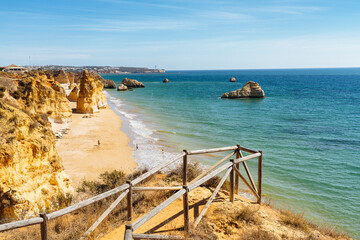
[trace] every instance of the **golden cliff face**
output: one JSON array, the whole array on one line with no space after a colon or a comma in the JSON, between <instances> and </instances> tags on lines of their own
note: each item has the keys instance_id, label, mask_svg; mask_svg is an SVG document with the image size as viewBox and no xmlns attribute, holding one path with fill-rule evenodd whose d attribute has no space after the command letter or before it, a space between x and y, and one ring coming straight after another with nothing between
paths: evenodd
<instances>
[{"instance_id":1,"label":"golden cliff face","mask_svg":"<svg viewBox=\"0 0 360 240\"><path fill-rule=\"evenodd\" d=\"M106 98L102 91L103 89L103 85L100 81L95 79L85 70L81 79L80 84L80 88L78 97L77 102L77 107L76 111L80 113L93 113L98 112L100 108L102 108L106 107L107 103Z\"/></svg>"},{"instance_id":2,"label":"golden cliff face","mask_svg":"<svg viewBox=\"0 0 360 240\"><path fill-rule=\"evenodd\" d=\"M35 76L26 76L18 81L18 89L21 98L18 100L24 103L24 109L30 112L30 114L35 114L39 113L46 114L56 122L62 123L71 121L72 111L69 101L67 99L65 91L58 82L54 81L51 79L46 78L46 75L37 73Z\"/></svg>"},{"instance_id":3,"label":"golden cliff face","mask_svg":"<svg viewBox=\"0 0 360 240\"><path fill-rule=\"evenodd\" d=\"M59 197L66 198L73 191L70 180L64 172L61 159L57 153L55 147L55 136L51 129L51 125L47 118L46 114L29 115L21 110L20 110L0 101L0 126L7 126L0 128L0 218L13 218L17 219L36 215L40 212L53 210L58 207L56 202Z\"/></svg>"}]
</instances>

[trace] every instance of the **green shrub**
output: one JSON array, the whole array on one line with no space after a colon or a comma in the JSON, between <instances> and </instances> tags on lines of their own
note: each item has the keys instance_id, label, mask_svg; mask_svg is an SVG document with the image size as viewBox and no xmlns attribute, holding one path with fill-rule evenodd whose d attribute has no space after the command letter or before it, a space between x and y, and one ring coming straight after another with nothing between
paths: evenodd
<instances>
[{"instance_id":1,"label":"green shrub","mask_svg":"<svg viewBox=\"0 0 360 240\"><path fill-rule=\"evenodd\" d=\"M99 175L99 176L98 180L89 181L85 180L84 180L81 185L82 186L77 189L78 192L90 193L94 195L99 194L100 194L107 191L119 186L125 183L127 179L125 173L122 171L116 170L114 170L110 172L107 171Z\"/></svg>"}]
</instances>

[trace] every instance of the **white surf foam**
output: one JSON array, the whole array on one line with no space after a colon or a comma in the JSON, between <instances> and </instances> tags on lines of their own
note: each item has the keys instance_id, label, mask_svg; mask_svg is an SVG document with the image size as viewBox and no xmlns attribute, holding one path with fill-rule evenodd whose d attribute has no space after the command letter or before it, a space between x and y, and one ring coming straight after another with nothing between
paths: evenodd
<instances>
[{"instance_id":1,"label":"white surf foam","mask_svg":"<svg viewBox=\"0 0 360 240\"><path fill-rule=\"evenodd\" d=\"M110 103L110 105L113 109L117 113L121 116L125 123L128 127L128 135L131 141L131 145L134 149L133 156L136 161L139 165L140 170L145 168L150 169L159 164L169 160L176 155L168 151L159 143L159 139L154 137L155 130L150 128L148 124L137 114L128 112L128 109L135 108L134 106L130 106L125 103L120 99L112 96L105 90L104 93Z\"/></svg>"}]
</instances>

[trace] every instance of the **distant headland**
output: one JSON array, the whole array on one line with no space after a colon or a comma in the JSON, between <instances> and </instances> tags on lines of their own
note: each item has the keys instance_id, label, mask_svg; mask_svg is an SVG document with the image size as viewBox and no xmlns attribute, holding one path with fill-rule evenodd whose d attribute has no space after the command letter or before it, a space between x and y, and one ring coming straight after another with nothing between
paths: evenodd
<instances>
[{"instance_id":1,"label":"distant headland","mask_svg":"<svg viewBox=\"0 0 360 240\"><path fill-rule=\"evenodd\" d=\"M93 71L99 74L119 74L140 73L165 73L165 69L157 69L156 67L153 69L142 67L125 67L121 66L117 67L109 66L73 66L51 65L29 66L19 67L15 65L11 65L7 67L0 67L0 70L6 70L7 68L11 68L11 70L14 66L18 68L22 68L21 70L33 69L44 70L61 70L75 72L81 72L85 70L89 71Z\"/></svg>"}]
</instances>

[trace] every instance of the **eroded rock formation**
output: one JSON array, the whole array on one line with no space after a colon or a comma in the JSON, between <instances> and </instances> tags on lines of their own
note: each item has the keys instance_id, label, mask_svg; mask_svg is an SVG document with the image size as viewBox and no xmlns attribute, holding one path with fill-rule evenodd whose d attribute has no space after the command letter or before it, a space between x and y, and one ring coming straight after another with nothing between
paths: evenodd
<instances>
[{"instance_id":1,"label":"eroded rock formation","mask_svg":"<svg viewBox=\"0 0 360 240\"><path fill-rule=\"evenodd\" d=\"M239 90L232 91L229 93L224 93L222 96L222 98L263 98L265 97L265 93L264 92L261 88L258 83L251 81L250 81L246 83L242 89L237 89Z\"/></svg>"},{"instance_id":2,"label":"eroded rock formation","mask_svg":"<svg viewBox=\"0 0 360 240\"><path fill-rule=\"evenodd\" d=\"M80 113L93 113L98 112L100 108L102 108L106 107L107 103L106 98L102 91L103 89L103 85L100 81L95 79L85 70L83 74L82 78L80 82L80 88L77 103L77 107L76 111Z\"/></svg>"},{"instance_id":3,"label":"eroded rock formation","mask_svg":"<svg viewBox=\"0 0 360 240\"><path fill-rule=\"evenodd\" d=\"M129 88L140 88L145 87L143 83L138 81L134 79L125 78L122 80L122 84L123 84Z\"/></svg>"},{"instance_id":4,"label":"eroded rock formation","mask_svg":"<svg viewBox=\"0 0 360 240\"><path fill-rule=\"evenodd\" d=\"M127 91L128 89L128 87L127 86L123 84L119 84L117 88L117 91Z\"/></svg>"},{"instance_id":5,"label":"eroded rock formation","mask_svg":"<svg viewBox=\"0 0 360 240\"><path fill-rule=\"evenodd\" d=\"M107 80L103 79L102 83L104 84L104 88L106 88L115 89L116 87L116 86L113 80L109 79Z\"/></svg>"},{"instance_id":6,"label":"eroded rock formation","mask_svg":"<svg viewBox=\"0 0 360 240\"><path fill-rule=\"evenodd\" d=\"M77 86L75 86L67 97L68 100L72 102L77 102L78 99L79 89Z\"/></svg>"},{"instance_id":7,"label":"eroded rock formation","mask_svg":"<svg viewBox=\"0 0 360 240\"><path fill-rule=\"evenodd\" d=\"M231 77L230 80L230 82L236 82L236 78L235 77Z\"/></svg>"},{"instance_id":8,"label":"eroded rock formation","mask_svg":"<svg viewBox=\"0 0 360 240\"><path fill-rule=\"evenodd\" d=\"M24 76L18 83L19 101L24 102L24 109L28 111L31 114L43 113L46 114L57 122L61 123L71 121L72 111L68 100L67 100L65 91L58 82L49 79L43 80L43 77L36 77Z\"/></svg>"},{"instance_id":9,"label":"eroded rock formation","mask_svg":"<svg viewBox=\"0 0 360 240\"><path fill-rule=\"evenodd\" d=\"M7 126L0 128L0 219L13 218L17 219L37 215L41 212L54 210L58 208L58 198L69 199L72 192L71 181L64 171L61 160L55 149L55 136L51 129L51 125L47 118L47 114L40 114L30 115L1 101L0 102L0 126Z\"/></svg>"},{"instance_id":10,"label":"eroded rock formation","mask_svg":"<svg viewBox=\"0 0 360 240\"><path fill-rule=\"evenodd\" d=\"M69 84L70 82L68 75L68 73L63 70L46 70L45 72L49 79L52 78L56 81L61 84Z\"/></svg>"},{"instance_id":11,"label":"eroded rock formation","mask_svg":"<svg viewBox=\"0 0 360 240\"><path fill-rule=\"evenodd\" d=\"M163 80L163 83L169 83L170 82L167 78Z\"/></svg>"}]
</instances>

